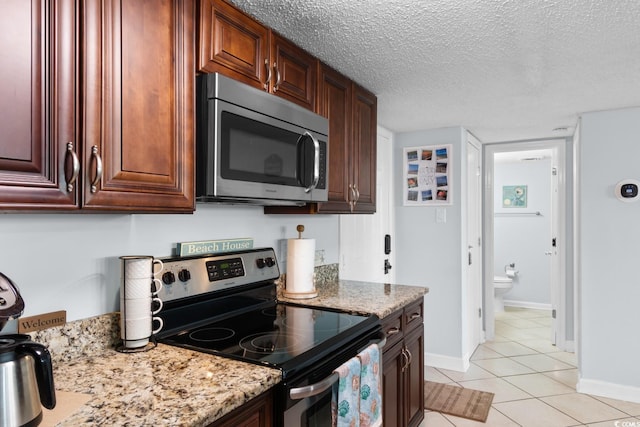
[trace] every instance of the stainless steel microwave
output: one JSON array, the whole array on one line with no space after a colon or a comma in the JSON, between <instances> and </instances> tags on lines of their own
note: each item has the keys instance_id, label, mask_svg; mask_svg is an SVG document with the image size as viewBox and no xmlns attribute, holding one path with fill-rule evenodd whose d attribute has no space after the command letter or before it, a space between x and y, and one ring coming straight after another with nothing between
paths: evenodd
<instances>
[{"instance_id":1,"label":"stainless steel microwave","mask_svg":"<svg viewBox=\"0 0 640 427\"><path fill-rule=\"evenodd\" d=\"M309 202L326 202L328 195L328 120L323 117L290 102L216 73L198 75L196 84L196 200L202 202L252 203L262 205L302 205Z\"/></svg>"}]
</instances>

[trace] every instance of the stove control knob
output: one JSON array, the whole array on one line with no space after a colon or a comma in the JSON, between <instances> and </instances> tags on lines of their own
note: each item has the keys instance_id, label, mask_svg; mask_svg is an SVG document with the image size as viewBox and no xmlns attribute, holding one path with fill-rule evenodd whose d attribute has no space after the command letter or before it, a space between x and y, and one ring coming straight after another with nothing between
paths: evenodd
<instances>
[{"instance_id":1,"label":"stove control knob","mask_svg":"<svg viewBox=\"0 0 640 427\"><path fill-rule=\"evenodd\" d=\"M256 260L256 264L259 269L261 269L265 267L265 260L263 258L259 258Z\"/></svg>"},{"instance_id":2,"label":"stove control knob","mask_svg":"<svg viewBox=\"0 0 640 427\"><path fill-rule=\"evenodd\" d=\"M191 275L189 270L185 269L183 269L178 272L178 277L182 282L186 282L191 279Z\"/></svg>"},{"instance_id":3,"label":"stove control knob","mask_svg":"<svg viewBox=\"0 0 640 427\"><path fill-rule=\"evenodd\" d=\"M269 267L273 267L275 265L275 261L272 257L269 257L265 258L266 265Z\"/></svg>"},{"instance_id":4,"label":"stove control knob","mask_svg":"<svg viewBox=\"0 0 640 427\"><path fill-rule=\"evenodd\" d=\"M174 272L168 271L162 275L162 280L164 284L168 285L173 284L176 280Z\"/></svg>"}]
</instances>

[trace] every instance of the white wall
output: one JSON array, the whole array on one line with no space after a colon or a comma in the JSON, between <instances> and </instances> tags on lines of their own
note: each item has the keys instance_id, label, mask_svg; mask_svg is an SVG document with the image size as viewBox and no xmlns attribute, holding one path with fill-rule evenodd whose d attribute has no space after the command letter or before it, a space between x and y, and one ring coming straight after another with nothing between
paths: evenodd
<instances>
[{"instance_id":1,"label":"white wall","mask_svg":"<svg viewBox=\"0 0 640 427\"><path fill-rule=\"evenodd\" d=\"M614 188L617 182L626 178L640 179L640 108L583 114L581 119L579 152L579 173L580 261L579 272L580 280L578 297L580 304L579 319L580 323L579 346L581 378L578 385L580 391L623 398L640 402L640 370L638 363L640 352L638 333L640 298L640 281L637 270L640 257L640 202L624 203L614 198Z\"/></svg>"},{"instance_id":2,"label":"white wall","mask_svg":"<svg viewBox=\"0 0 640 427\"><path fill-rule=\"evenodd\" d=\"M466 163L466 131L459 127L396 134L394 146L394 169L398 176L394 177L395 192L396 250L396 278L398 283L428 286L431 292L425 297L425 352L427 356L427 365L444 367L442 362L450 361L449 369L462 364L462 339L463 331L462 318L462 290L464 282L462 275L462 252L466 253L466 245L462 251L463 228L467 227L462 215L463 210L462 201L463 167ZM452 144L453 158L449 163L452 171L450 188L453 194L453 204L445 207L404 207L402 200L403 147ZM446 223L436 223L436 209L444 209L446 213Z\"/></svg>"},{"instance_id":3,"label":"white wall","mask_svg":"<svg viewBox=\"0 0 640 427\"><path fill-rule=\"evenodd\" d=\"M551 271L550 258L544 254L551 248L551 158L536 161L496 162L494 166L494 271L496 275L504 275L504 265L515 263L518 274L514 279L514 287L503 297L506 301L551 305L550 278ZM502 194L504 185L526 185L528 194L527 208L503 208L502 203ZM519 215L523 213L540 212L541 216Z\"/></svg>"},{"instance_id":4,"label":"white wall","mask_svg":"<svg viewBox=\"0 0 640 427\"><path fill-rule=\"evenodd\" d=\"M120 275L119 255L143 254L160 257L173 255L176 242L247 237L254 238L254 247L274 247L280 261L285 260L279 250L279 240L297 236L296 224L305 224L305 236L316 239L316 249L325 251L325 264L338 263L338 215L297 216L283 215L263 215L263 208L248 206L204 205L198 204L196 213L192 215L147 214L143 215L115 214L7 214L0 216L0 270L17 284L26 303L25 316L59 310L67 310L67 320L71 321L119 310L118 294Z\"/></svg>"}]
</instances>

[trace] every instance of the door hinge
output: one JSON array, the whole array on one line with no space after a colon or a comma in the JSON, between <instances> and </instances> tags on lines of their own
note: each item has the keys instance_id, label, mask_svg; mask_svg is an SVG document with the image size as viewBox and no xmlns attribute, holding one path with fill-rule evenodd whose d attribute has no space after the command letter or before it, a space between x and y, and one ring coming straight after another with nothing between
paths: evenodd
<instances>
[{"instance_id":1,"label":"door hinge","mask_svg":"<svg viewBox=\"0 0 640 427\"><path fill-rule=\"evenodd\" d=\"M556 309L552 309L552 318L555 319L556 319Z\"/></svg>"},{"instance_id":2,"label":"door hinge","mask_svg":"<svg viewBox=\"0 0 640 427\"><path fill-rule=\"evenodd\" d=\"M478 317L481 318L482 318L482 310L480 307L478 310Z\"/></svg>"},{"instance_id":3,"label":"door hinge","mask_svg":"<svg viewBox=\"0 0 640 427\"><path fill-rule=\"evenodd\" d=\"M558 172L557 169L558 168L552 168L552 175L555 176L556 176Z\"/></svg>"}]
</instances>

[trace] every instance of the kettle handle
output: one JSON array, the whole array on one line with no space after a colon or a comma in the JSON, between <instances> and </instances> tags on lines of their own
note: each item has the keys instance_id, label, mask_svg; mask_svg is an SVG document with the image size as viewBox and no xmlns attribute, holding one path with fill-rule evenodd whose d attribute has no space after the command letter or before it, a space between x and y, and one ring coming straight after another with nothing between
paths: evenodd
<instances>
[{"instance_id":1,"label":"kettle handle","mask_svg":"<svg viewBox=\"0 0 640 427\"><path fill-rule=\"evenodd\" d=\"M27 341L19 344L16 348L16 352L31 355L35 360L35 370L38 386L41 404L48 409L53 409L56 404L55 390L54 386L51 356L46 347L42 344L30 341Z\"/></svg>"}]
</instances>

